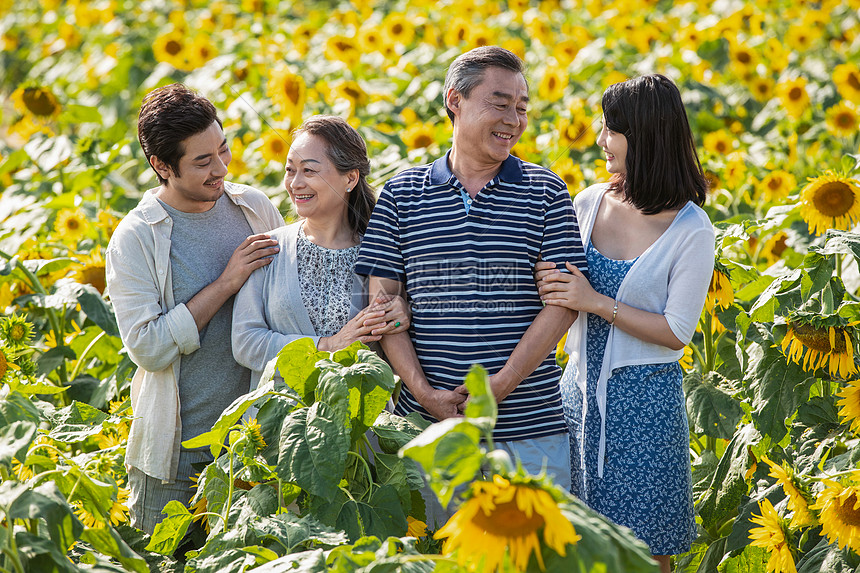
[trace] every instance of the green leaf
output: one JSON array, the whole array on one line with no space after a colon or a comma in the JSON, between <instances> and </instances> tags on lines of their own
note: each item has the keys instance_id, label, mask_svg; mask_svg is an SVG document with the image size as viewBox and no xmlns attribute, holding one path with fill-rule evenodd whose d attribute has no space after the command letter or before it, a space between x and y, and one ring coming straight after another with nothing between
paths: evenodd
<instances>
[{"instance_id":1,"label":"green leaf","mask_svg":"<svg viewBox=\"0 0 860 573\"><path fill-rule=\"evenodd\" d=\"M786 359L777 347L768 346L752 357L747 375L753 395L752 403L753 411L752 417L757 429L770 437L775 442L779 442L787 433L786 423L793 416L803 394L815 378L808 373L804 372L800 366Z\"/></svg>"},{"instance_id":2,"label":"green leaf","mask_svg":"<svg viewBox=\"0 0 860 573\"><path fill-rule=\"evenodd\" d=\"M12 459L15 458L22 463L25 459L26 453L36 436L37 432L37 426L29 421L16 421L0 429L0 465L5 466L7 471L11 471Z\"/></svg>"},{"instance_id":3,"label":"green leaf","mask_svg":"<svg viewBox=\"0 0 860 573\"><path fill-rule=\"evenodd\" d=\"M317 573L330 570L326 562L326 557L322 549L317 549L309 551L287 555L263 565L261 567L254 569L254 573L281 573L288 571L291 573Z\"/></svg>"},{"instance_id":4,"label":"green leaf","mask_svg":"<svg viewBox=\"0 0 860 573\"><path fill-rule=\"evenodd\" d=\"M443 506L447 506L454 494L457 487L472 481L480 470L484 459L484 454L480 446L481 430L466 418L449 418L432 425L402 448L401 455L410 457L423 466L429 477L429 484L438 497Z\"/></svg>"},{"instance_id":5,"label":"green leaf","mask_svg":"<svg viewBox=\"0 0 860 573\"><path fill-rule=\"evenodd\" d=\"M249 524L260 543L264 540L274 541L281 545L289 552L293 552L300 548L312 548L320 545L332 547L346 543L348 540L346 535L343 531L334 529L321 523L314 515L307 515L300 518L292 513L282 513L274 516L262 517Z\"/></svg>"},{"instance_id":6,"label":"green leaf","mask_svg":"<svg viewBox=\"0 0 860 573\"><path fill-rule=\"evenodd\" d=\"M150 542L145 549L164 555L171 555L177 549L193 519L192 515L182 503L176 500L171 500L166 504L161 513L166 514L165 518L156 525Z\"/></svg>"},{"instance_id":7,"label":"green leaf","mask_svg":"<svg viewBox=\"0 0 860 573\"><path fill-rule=\"evenodd\" d=\"M54 483L49 482L41 485L34 489L21 493L10 506L7 515L13 519L44 519L50 537L59 550L65 553L76 542L84 528L83 524L77 518L65 498Z\"/></svg>"},{"instance_id":8,"label":"green leaf","mask_svg":"<svg viewBox=\"0 0 860 573\"><path fill-rule=\"evenodd\" d=\"M374 456L374 462L377 477L376 481L380 484L390 486L396 491L402 507L408 512L411 508L411 489L420 489L423 485L423 481L416 465L412 460L402 459L395 454L388 454L376 452ZM411 482L408 466L412 466Z\"/></svg>"},{"instance_id":9,"label":"green leaf","mask_svg":"<svg viewBox=\"0 0 860 573\"><path fill-rule=\"evenodd\" d=\"M384 453L395 453L432 424L415 411L404 417L383 410L371 428L372 432L377 436L380 447Z\"/></svg>"},{"instance_id":10,"label":"green leaf","mask_svg":"<svg viewBox=\"0 0 860 573\"><path fill-rule=\"evenodd\" d=\"M53 439L66 443L73 443L81 441L102 431L102 423L108 419L108 414L83 402L74 401L70 406L53 412L48 416L53 426L48 435Z\"/></svg>"},{"instance_id":11,"label":"green leaf","mask_svg":"<svg viewBox=\"0 0 860 573\"><path fill-rule=\"evenodd\" d=\"M201 491L207 502L207 511L220 515L227 500L227 496L229 491L229 478L227 473L216 463L210 463L201 474L198 484L198 495ZM223 520L216 515L210 515L207 518L211 532L216 532L223 529ZM197 493L193 499L193 502L197 500ZM222 459L227 456L222 456Z\"/></svg>"},{"instance_id":12,"label":"green leaf","mask_svg":"<svg viewBox=\"0 0 860 573\"><path fill-rule=\"evenodd\" d=\"M563 515L571 522L581 539L575 544L567 545L564 558L549 548L544 548L543 555L548 571L561 573L567 571L593 571L641 573L657 573L659 570L646 545L635 537L629 529L617 525L588 507L582 502L567 493L565 501L558 503ZM535 563L534 557L531 562Z\"/></svg>"},{"instance_id":13,"label":"green leaf","mask_svg":"<svg viewBox=\"0 0 860 573\"><path fill-rule=\"evenodd\" d=\"M65 553L58 548L51 540L31 534L27 531L15 531L15 541L19 556L24 565L25 570L29 572L77 573L78 569L69 560Z\"/></svg>"},{"instance_id":14,"label":"green leaf","mask_svg":"<svg viewBox=\"0 0 860 573\"><path fill-rule=\"evenodd\" d=\"M81 290L78 296L77 300L81 307L81 309L87 316L91 320L107 334L116 337L120 336L115 316L113 312L97 289L89 285L81 285Z\"/></svg>"},{"instance_id":15,"label":"green leaf","mask_svg":"<svg viewBox=\"0 0 860 573\"><path fill-rule=\"evenodd\" d=\"M702 380L701 373L693 372L684 376L683 385L684 393L686 397L686 408L694 427L695 432L717 438L730 439L733 435L736 427L743 415L743 411L738 402L727 393L718 388L708 380ZM719 375L711 373L710 379L716 379Z\"/></svg>"},{"instance_id":16,"label":"green leaf","mask_svg":"<svg viewBox=\"0 0 860 573\"><path fill-rule=\"evenodd\" d=\"M725 547L727 537L722 537L710 544L702 559L696 573L716 573L718 565L722 562L726 552Z\"/></svg>"},{"instance_id":17,"label":"green leaf","mask_svg":"<svg viewBox=\"0 0 860 573\"><path fill-rule=\"evenodd\" d=\"M42 422L43 417L41 412L33 402L23 395L18 393L11 393L2 400L0 400L0 425L5 425L17 421L28 421L38 425Z\"/></svg>"},{"instance_id":18,"label":"green leaf","mask_svg":"<svg viewBox=\"0 0 860 573\"><path fill-rule=\"evenodd\" d=\"M750 423L743 426L737 431L721 457L718 467L711 480L709 488L698 501L697 508L706 529L710 529L721 524L725 519L734 514L737 510L743 495L747 494L748 488L745 477L748 469L752 464L752 460L748 450L750 446L761 439L761 435Z\"/></svg>"},{"instance_id":19,"label":"green leaf","mask_svg":"<svg viewBox=\"0 0 860 573\"><path fill-rule=\"evenodd\" d=\"M91 545L98 551L116 559L124 566L127 571L133 571L137 573L149 573L149 568L146 563L146 561L128 547L119 534L110 525L103 528L86 528L82 534L81 539Z\"/></svg>"},{"instance_id":20,"label":"green leaf","mask_svg":"<svg viewBox=\"0 0 860 573\"><path fill-rule=\"evenodd\" d=\"M369 500L349 499L341 489L331 498L313 498L311 504L313 512L326 524L345 531L352 541L368 535L383 537L404 535L407 530L407 520L398 499L396 490L392 486L384 485L376 488Z\"/></svg>"},{"instance_id":21,"label":"green leaf","mask_svg":"<svg viewBox=\"0 0 860 573\"><path fill-rule=\"evenodd\" d=\"M246 548L238 549L230 549L200 558L195 558L188 561L185 567L198 573L243 573L257 564L257 557L253 554L246 551Z\"/></svg>"},{"instance_id":22,"label":"green leaf","mask_svg":"<svg viewBox=\"0 0 860 573\"><path fill-rule=\"evenodd\" d=\"M277 368L285 383L299 395L305 404L310 404L313 393L317 383L319 372L316 366L318 361L329 357L329 353L318 351L311 338L303 338L285 345L277 355Z\"/></svg>"},{"instance_id":23,"label":"green leaf","mask_svg":"<svg viewBox=\"0 0 860 573\"><path fill-rule=\"evenodd\" d=\"M738 556L729 558L721 564L721 573L768 573L767 565L770 555L767 550L759 547L748 545L743 550Z\"/></svg>"},{"instance_id":24,"label":"green leaf","mask_svg":"<svg viewBox=\"0 0 860 573\"><path fill-rule=\"evenodd\" d=\"M235 399L223 412L210 431L181 442L184 447L190 449L209 446L213 457L218 457L228 436L230 429L237 424L249 407L260 398L272 391L274 382L270 381L263 384L251 392Z\"/></svg>"},{"instance_id":25,"label":"green leaf","mask_svg":"<svg viewBox=\"0 0 860 573\"><path fill-rule=\"evenodd\" d=\"M276 472L284 480L295 484L312 494L324 497L330 497L338 491L338 485L345 471L347 454L350 444L349 429L345 427L332 407L323 402L318 402L307 408L299 409L285 418L280 436L278 461Z\"/></svg>"},{"instance_id":26,"label":"green leaf","mask_svg":"<svg viewBox=\"0 0 860 573\"><path fill-rule=\"evenodd\" d=\"M464 383L469 392L469 399L464 414L474 424L478 425L484 433L491 434L496 422L498 410L490 385L487 371L481 366L476 364L471 367L465 378Z\"/></svg>"},{"instance_id":27,"label":"green leaf","mask_svg":"<svg viewBox=\"0 0 860 573\"><path fill-rule=\"evenodd\" d=\"M823 537L814 548L801 558L796 565L797 573L855 573L858 565L858 556L847 548L841 549L836 545L828 543L827 539Z\"/></svg>"}]
</instances>

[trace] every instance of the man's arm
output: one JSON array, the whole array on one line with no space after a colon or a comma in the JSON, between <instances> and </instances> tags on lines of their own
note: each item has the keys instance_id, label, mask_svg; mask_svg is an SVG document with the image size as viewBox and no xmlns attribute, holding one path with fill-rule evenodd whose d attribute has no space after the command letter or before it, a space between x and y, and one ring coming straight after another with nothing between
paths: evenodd
<instances>
[{"instance_id":1,"label":"man's arm","mask_svg":"<svg viewBox=\"0 0 860 573\"><path fill-rule=\"evenodd\" d=\"M436 419L440 420L461 415L458 410L458 405L464 402L467 396L464 390L450 391L433 388L428 381L420 364L408 332L404 331L383 336L380 343L394 370L418 402ZM374 296L381 293L394 295L405 296L404 284L396 280L372 276L369 279L370 293Z\"/></svg>"},{"instance_id":2,"label":"man's arm","mask_svg":"<svg viewBox=\"0 0 860 573\"><path fill-rule=\"evenodd\" d=\"M519 385L524 379L532 374L554 349L563 335L570 327L577 317L578 313L562 307L546 306L540 311L515 348L510 357L500 371L490 377L490 383L495 398L498 404Z\"/></svg>"}]
</instances>

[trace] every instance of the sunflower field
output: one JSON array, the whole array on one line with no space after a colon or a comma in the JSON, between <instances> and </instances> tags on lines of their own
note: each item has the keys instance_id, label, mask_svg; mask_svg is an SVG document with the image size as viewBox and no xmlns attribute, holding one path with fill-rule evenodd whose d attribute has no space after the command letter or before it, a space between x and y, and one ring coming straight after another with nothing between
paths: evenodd
<instances>
[{"instance_id":1,"label":"sunflower field","mask_svg":"<svg viewBox=\"0 0 860 573\"><path fill-rule=\"evenodd\" d=\"M299 343L286 348L277 360L289 380L268 383L234 404L195 446L210 446L217 460L202 471L192 508L169 503L164 524L151 538L129 526L124 454L131 418L129 387L135 367L123 349L105 287L104 250L116 224L156 182L135 137L141 97L153 88L180 80L218 107L233 156L230 178L266 191L288 220L294 216L281 180L291 129L312 113L346 117L367 140L376 186L401 169L435 159L448 149L451 130L440 101L445 70L454 57L475 46L499 44L525 59L531 94L529 126L513 152L560 174L572 194L609 177L596 142L603 89L640 73L661 72L679 84L711 188L705 208L717 228L717 260L705 311L683 362L699 537L689 553L674 558L675 572L854 572L860 564L860 232L860 0L678 0L351 0L44 0L37 2L0 1L0 411L0 571L279 571L292 566L307 571L457 571L472 565L487 571L654 571L646 546L539 477L522 475L508 460L480 446L496 416L479 368L466 381L475 397L464 420L437 426L387 415L381 407L394 388L390 370L359 346L331 355ZM429 472L431 488L444 500L467 489L463 510L434 536L424 530L418 463ZM177 560L177 546L194 519L205 525L201 547ZM329 452L286 447L311 425L320 429ZM371 456L366 434L375 434L383 451ZM495 475L490 481L472 482L483 466ZM256 420L241 417L252 403L260 408ZM360 396L344 406L338 390Z\"/></svg>"}]
</instances>

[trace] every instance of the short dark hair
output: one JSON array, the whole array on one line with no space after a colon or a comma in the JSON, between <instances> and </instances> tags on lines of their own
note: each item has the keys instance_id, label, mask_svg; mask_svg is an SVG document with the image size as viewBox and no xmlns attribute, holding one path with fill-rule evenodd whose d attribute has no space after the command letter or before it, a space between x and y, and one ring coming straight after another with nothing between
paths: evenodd
<instances>
[{"instance_id":1,"label":"short dark hair","mask_svg":"<svg viewBox=\"0 0 860 573\"><path fill-rule=\"evenodd\" d=\"M612 85L603 93L602 104L605 125L608 129L624 135L627 139L626 174L615 174L611 181L612 188L620 191L624 199L646 214L654 214L666 209L680 208L689 200L701 206L705 201L708 185L701 166L681 95L676 85L662 74L650 74Z\"/></svg>"},{"instance_id":2,"label":"short dark hair","mask_svg":"<svg viewBox=\"0 0 860 573\"><path fill-rule=\"evenodd\" d=\"M326 155L340 173L345 174L354 169L358 171L359 177L358 182L349 194L347 213L348 224L355 235L359 236L365 233L372 212L376 202L374 191L366 179L370 172L370 166L365 141L357 131L343 119L337 116L317 115L307 119L293 133L294 137L303 133L320 137L325 143Z\"/></svg>"},{"instance_id":3,"label":"short dark hair","mask_svg":"<svg viewBox=\"0 0 860 573\"><path fill-rule=\"evenodd\" d=\"M179 163L185 152L183 141L206 130L215 122L221 126L215 107L208 99L199 95L181 83L175 83L150 91L143 99L138 121L138 137L147 161L151 164L151 157L155 156L165 164L176 176L180 176ZM160 184L166 184L166 180L156 172Z\"/></svg>"},{"instance_id":4,"label":"short dark hair","mask_svg":"<svg viewBox=\"0 0 860 573\"><path fill-rule=\"evenodd\" d=\"M496 46L483 46L471 50L457 57L448 68L443 89L443 104L448 115L453 123L455 117L452 111L448 108L446 99L448 90L452 88L459 92L464 97L468 98L474 88L480 84L486 69L496 67L522 74L525 78L523 62L518 56L506 49Z\"/></svg>"}]
</instances>

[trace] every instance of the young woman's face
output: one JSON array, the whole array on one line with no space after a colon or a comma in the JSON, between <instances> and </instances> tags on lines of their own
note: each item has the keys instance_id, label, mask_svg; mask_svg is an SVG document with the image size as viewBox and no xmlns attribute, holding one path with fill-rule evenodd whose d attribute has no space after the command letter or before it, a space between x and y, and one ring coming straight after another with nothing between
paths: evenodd
<instances>
[{"instance_id":1,"label":"young woman's face","mask_svg":"<svg viewBox=\"0 0 860 573\"><path fill-rule=\"evenodd\" d=\"M601 131L597 141L598 145L603 149L606 159L606 168L609 173L618 174L626 174L627 139L623 134L615 132L606 127L606 123L604 119Z\"/></svg>"}]
</instances>

